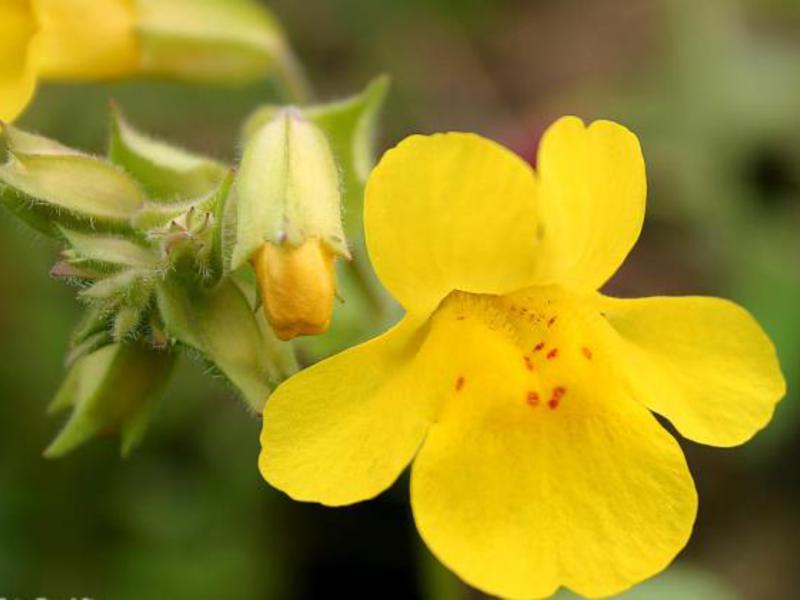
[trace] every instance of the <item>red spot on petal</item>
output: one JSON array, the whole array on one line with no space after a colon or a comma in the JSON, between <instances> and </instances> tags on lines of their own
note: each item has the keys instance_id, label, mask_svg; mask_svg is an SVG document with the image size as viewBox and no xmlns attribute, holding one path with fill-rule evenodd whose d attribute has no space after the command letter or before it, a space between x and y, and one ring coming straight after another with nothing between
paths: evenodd
<instances>
[{"instance_id":1,"label":"red spot on petal","mask_svg":"<svg viewBox=\"0 0 800 600\"><path fill-rule=\"evenodd\" d=\"M550 318L547 323L547 326L550 327L556 322L557 317L555 316L554 316Z\"/></svg>"},{"instance_id":2,"label":"red spot on petal","mask_svg":"<svg viewBox=\"0 0 800 600\"><path fill-rule=\"evenodd\" d=\"M456 381L455 384L455 389L456 391L460 391L464 386L465 382L465 378L463 376L459 376Z\"/></svg>"},{"instance_id":3,"label":"red spot on petal","mask_svg":"<svg viewBox=\"0 0 800 600\"><path fill-rule=\"evenodd\" d=\"M538 393L533 391L528 391L526 398L527 404L531 406L536 406L540 403L540 398Z\"/></svg>"},{"instance_id":4,"label":"red spot on petal","mask_svg":"<svg viewBox=\"0 0 800 600\"><path fill-rule=\"evenodd\" d=\"M542 350L544 348L545 344L543 341L538 343L537 343L535 347L533 349L534 352L538 352Z\"/></svg>"},{"instance_id":5,"label":"red spot on petal","mask_svg":"<svg viewBox=\"0 0 800 600\"><path fill-rule=\"evenodd\" d=\"M554 348L548 352L546 356L547 359L552 360L556 358L558 354L558 348Z\"/></svg>"},{"instance_id":6,"label":"red spot on petal","mask_svg":"<svg viewBox=\"0 0 800 600\"><path fill-rule=\"evenodd\" d=\"M528 356L523 356L523 359L525 363L526 368L530 371L534 371L534 365L532 359Z\"/></svg>"},{"instance_id":7,"label":"red spot on petal","mask_svg":"<svg viewBox=\"0 0 800 600\"><path fill-rule=\"evenodd\" d=\"M584 357L588 360L591 360L593 356L591 349L590 350L587 346L582 348L582 353Z\"/></svg>"},{"instance_id":8,"label":"red spot on petal","mask_svg":"<svg viewBox=\"0 0 800 600\"><path fill-rule=\"evenodd\" d=\"M556 386L552 391L551 397L548 402L548 407L551 409L556 409L566 392L566 388L562 386Z\"/></svg>"},{"instance_id":9,"label":"red spot on petal","mask_svg":"<svg viewBox=\"0 0 800 600\"><path fill-rule=\"evenodd\" d=\"M465 316L461 315L457 315L459 316L456 316L456 320L457 320L461 321L465 319Z\"/></svg>"}]
</instances>

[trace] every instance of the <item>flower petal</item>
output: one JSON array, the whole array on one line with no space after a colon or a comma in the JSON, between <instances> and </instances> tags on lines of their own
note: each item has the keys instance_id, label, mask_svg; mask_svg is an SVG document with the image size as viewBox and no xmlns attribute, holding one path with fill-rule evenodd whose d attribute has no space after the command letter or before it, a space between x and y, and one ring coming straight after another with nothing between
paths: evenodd
<instances>
[{"instance_id":1,"label":"flower petal","mask_svg":"<svg viewBox=\"0 0 800 600\"><path fill-rule=\"evenodd\" d=\"M539 598L551 596L561 585L587 597L610 596L664 569L688 541L696 512L697 496L680 447L648 411L607 381L597 380L579 388L569 387L558 409L550 409L545 401L534 407L504 392L506 378L496 374L501 366L487 361L486 371L494 374L481 381L474 377L463 388L458 403L449 403L439 422L432 426L412 469L411 500L417 527L434 554L465 581L493 595L511 598Z\"/></svg>"},{"instance_id":2,"label":"flower petal","mask_svg":"<svg viewBox=\"0 0 800 600\"><path fill-rule=\"evenodd\" d=\"M535 204L535 183L532 169L512 152L493 142L472 134L448 133L429 136L411 136L386 153L367 181L365 206L365 228L370 258L383 283L408 311L427 314L452 290L492 293L505 293L522 287L534 281L537 258L537 224Z\"/></svg>"},{"instance_id":3,"label":"flower petal","mask_svg":"<svg viewBox=\"0 0 800 600\"><path fill-rule=\"evenodd\" d=\"M135 72L139 62L139 51L134 29L135 25L135 2L127 0L30 0L40 29L35 38L39 72L43 78L71 80L98 80L126 76Z\"/></svg>"},{"instance_id":4,"label":"flower petal","mask_svg":"<svg viewBox=\"0 0 800 600\"><path fill-rule=\"evenodd\" d=\"M426 402L425 381L410 364L419 343L419 326L407 319L384 335L309 367L280 385L268 400L264 412L259 467L266 481L298 500L314 501L333 506L353 503L373 497L390 486L413 458L429 425L430 410Z\"/></svg>"},{"instance_id":5,"label":"flower petal","mask_svg":"<svg viewBox=\"0 0 800 600\"><path fill-rule=\"evenodd\" d=\"M0 22L0 120L12 121L20 114L32 97L35 86L35 69L29 53L30 40L34 32L34 24L26 3L19 0L0 0L0 11L2 15Z\"/></svg>"},{"instance_id":6,"label":"flower petal","mask_svg":"<svg viewBox=\"0 0 800 600\"><path fill-rule=\"evenodd\" d=\"M694 297L673 298L658 297L634 300L603 299L602 306L608 320L620 337L616 339L618 356L636 398L651 409L669 419L683 436L698 442L718 446L732 446L745 442L770 421L776 404L785 394L785 384L775 350L770 340L750 314L732 302L716 298Z\"/></svg>"},{"instance_id":7,"label":"flower petal","mask_svg":"<svg viewBox=\"0 0 800 600\"><path fill-rule=\"evenodd\" d=\"M696 493L680 447L646 408L631 398L598 341L596 330L607 326L585 297L534 288L502 298L456 294L443 303L433 317L423 350L427 351L426 363L452 384L412 468L411 501L419 532L437 557L469 583L494 595L512 598L549 597L561 585L589 597L611 595L663 569L688 541L696 511Z\"/></svg>"},{"instance_id":8,"label":"flower petal","mask_svg":"<svg viewBox=\"0 0 800 600\"><path fill-rule=\"evenodd\" d=\"M646 187L645 167L639 143L635 135L622 126L609 121L596 121L587 128L577 117L564 117L550 126L543 136L539 149L537 167L541 213L545 222L544 237L551 267L552 281L570 287L597 289L613 275L635 243L641 230L645 209Z\"/></svg>"}]
</instances>

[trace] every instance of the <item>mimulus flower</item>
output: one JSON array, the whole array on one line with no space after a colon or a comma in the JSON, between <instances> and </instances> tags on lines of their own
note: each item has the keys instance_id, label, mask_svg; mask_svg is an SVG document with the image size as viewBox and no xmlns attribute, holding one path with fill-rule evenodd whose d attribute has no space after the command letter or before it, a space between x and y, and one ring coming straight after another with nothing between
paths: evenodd
<instances>
[{"instance_id":1,"label":"mimulus flower","mask_svg":"<svg viewBox=\"0 0 800 600\"><path fill-rule=\"evenodd\" d=\"M289 85L301 85L282 33L272 17L261 6L246 0L0 0L0 119L10 121L16 118L30 101L39 79L90 81L115 79L137 75L160 76L192 80L241 80L265 75L269 68L282 72Z\"/></svg>"},{"instance_id":2,"label":"mimulus flower","mask_svg":"<svg viewBox=\"0 0 800 600\"><path fill-rule=\"evenodd\" d=\"M543 598L563 586L589 598L612 595L664 569L689 540L697 509L696 491L681 448L652 413L662 415L687 439L715 446L740 445L768 423L785 386L772 343L745 309L725 300L699 297L610 298L597 291L615 272L636 241L642 227L646 192L645 168L637 137L617 124L600 120L589 127L571 116L552 124L540 143L537 172L505 148L475 135L458 133L409 137L385 155L367 182L365 224L369 255L382 282L407 311L401 322L385 334L306 369L281 385L265 405L259 465L265 479L295 499L339 506L371 498L390 486L411 461L411 502L418 531L435 555L465 581L491 594L512 598Z\"/></svg>"}]
</instances>

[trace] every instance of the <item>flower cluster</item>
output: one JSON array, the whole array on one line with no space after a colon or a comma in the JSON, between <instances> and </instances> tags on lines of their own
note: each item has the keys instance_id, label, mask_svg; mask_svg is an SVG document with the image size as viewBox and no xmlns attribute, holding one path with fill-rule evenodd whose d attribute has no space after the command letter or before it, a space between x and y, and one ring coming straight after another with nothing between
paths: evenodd
<instances>
[{"instance_id":1,"label":"flower cluster","mask_svg":"<svg viewBox=\"0 0 800 600\"><path fill-rule=\"evenodd\" d=\"M332 257L349 255L341 219L341 172L357 179L353 157L364 153L387 83L379 78L363 93L344 102L301 108L268 106L258 110L246 130L244 156L238 169L147 136L127 122L116 107L112 110L111 137L106 158L87 154L7 124L3 126L8 158L0 167L0 202L28 224L65 245L50 274L78 287L78 297L85 305L85 315L73 333L66 362L68 373L50 411L73 410L70 419L45 454L53 458L64 454L102 431L119 431L124 455L141 439L156 400L168 381L176 345L205 361L236 388L252 409L259 412L274 386L297 369L293 346L282 341L327 329L336 287Z\"/></svg>"}]
</instances>

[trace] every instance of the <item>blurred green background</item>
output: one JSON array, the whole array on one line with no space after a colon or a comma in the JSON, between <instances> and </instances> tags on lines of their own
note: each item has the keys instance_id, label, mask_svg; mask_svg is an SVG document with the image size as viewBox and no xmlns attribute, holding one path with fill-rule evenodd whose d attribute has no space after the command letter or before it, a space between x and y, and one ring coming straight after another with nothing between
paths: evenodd
<instances>
[{"instance_id":1,"label":"blurred green background","mask_svg":"<svg viewBox=\"0 0 800 600\"><path fill-rule=\"evenodd\" d=\"M639 134L648 164L649 208L642 240L608 289L621 296L690 293L727 295L751 309L776 341L790 389L771 426L745 447L723 451L684 443L701 496L695 536L670 571L622 597L629 599L743 600L796 598L800 584L800 412L797 407L800 365L800 3L788 0L605 0L600 2L529 0L275 0L268 4L283 22L322 100L356 93L376 73L390 73L394 83L382 121L381 150L409 133L456 129L477 131L501 141L532 160L542 128L562 113L618 120ZM43 413L63 374L62 357L79 310L71 291L46 275L58 249L2 213L0 227L0 596L27 598L196 599L415 598L451 600L482 597L442 570L419 544L407 504L405 479L375 502L338 510L294 503L262 482L256 467L259 423L224 385L205 377L202 366L184 360L143 446L127 460L120 460L116 439L97 440L61 461L47 462L40 454L62 424ZM234 160L239 125L253 107L275 98L268 83L234 90L139 82L109 85L45 87L19 124L87 150L104 151L107 101L113 96L136 126L219 158ZM332 350L340 342L335 331L320 342Z\"/></svg>"}]
</instances>

